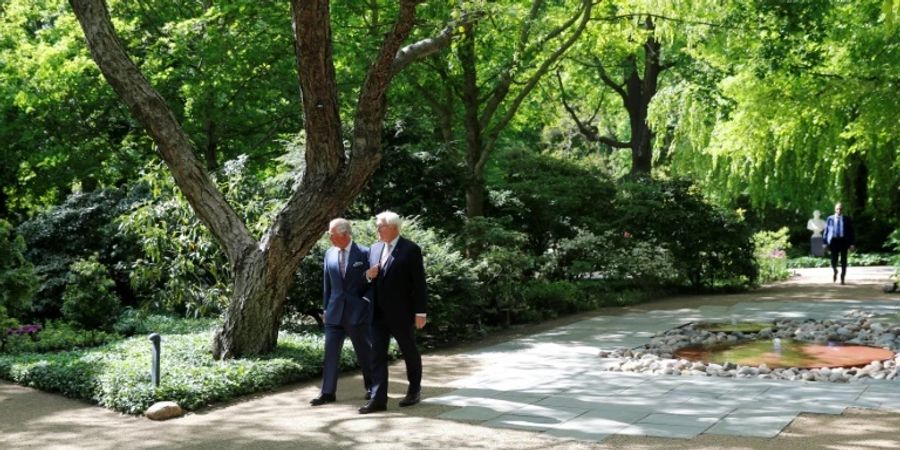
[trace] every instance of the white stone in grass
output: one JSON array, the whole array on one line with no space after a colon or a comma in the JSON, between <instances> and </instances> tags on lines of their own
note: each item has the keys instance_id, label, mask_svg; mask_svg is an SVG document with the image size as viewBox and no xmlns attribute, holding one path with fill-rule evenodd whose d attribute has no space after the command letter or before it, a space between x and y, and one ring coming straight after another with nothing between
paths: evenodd
<instances>
[{"instance_id":1,"label":"white stone in grass","mask_svg":"<svg viewBox=\"0 0 900 450\"><path fill-rule=\"evenodd\" d=\"M177 403L170 401L164 401L162 402L157 402L145 411L145 416L152 420L166 420L183 415L185 413Z\"/></svg>"}]
</instances>

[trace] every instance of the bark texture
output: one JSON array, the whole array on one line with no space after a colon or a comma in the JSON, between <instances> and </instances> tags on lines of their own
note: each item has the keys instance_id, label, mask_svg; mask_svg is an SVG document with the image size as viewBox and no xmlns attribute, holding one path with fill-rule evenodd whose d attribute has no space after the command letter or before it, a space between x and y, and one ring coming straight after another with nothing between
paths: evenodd
<instances>
[{"instance_id":1,"label":"bark texture","mask_svg":"<svg viewBox=\"0 0 900 450\"><path fill-rule=\"evenodd\" d=\"M210 230L224 250L235 274L234 291L222 326L215 334L213 352L217 358L229 358L268 352L275 348L286 293L298 264L321 236L329 220L345 209L374 172L381 158L381 134L386 107L386 92L395 73L413 61L433 53L438 45L448 45L450 41L439 36L404 48L402 44L412 29L418 0L402 0L398 15L367 72L359 97L353 123L352 141L348 150L343 143L333 59L329 4L327 0L291 1L293 29L307 143L306 170L298 187L258 243L209 178L202 164L195 156L195 147L165 102L129 58L116 35L104 0L69 0L85 34L91 54L104 76L137 120L148 130L179 187L200 219Z\"/></svg>"}]
</instances>

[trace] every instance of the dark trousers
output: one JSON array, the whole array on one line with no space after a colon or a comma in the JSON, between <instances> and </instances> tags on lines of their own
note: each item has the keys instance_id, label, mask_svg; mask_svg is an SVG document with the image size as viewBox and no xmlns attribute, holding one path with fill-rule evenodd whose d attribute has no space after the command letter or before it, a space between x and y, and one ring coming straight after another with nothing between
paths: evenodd
<instances>
[{"instance_id":1,"label":"dark trousers","mask_svg":"<svg viewBox=\"0 0 900 450\"><path fill-rule=\"evenodd\" d=\"M388 384L388 354L390 338L392 335L397 342L405 362L407 377L409 383L408 392L417 392L421 389L422 369L421 356L416 346L415 339L414 324L412 320L400 322L395 321L387 322L377 311L372 325L373 359L372 371L373 375L372 397L373 401L383 404L387 402Z\"/></svg>"},{"instance_id":2,"label":"dark trousers","mask_svg":"<svg viewBox=\"0 0 900 450\"><path fill-rule=\"evenodd\" d=\"M325 350L322 387L321 392L325 394L335 394L340 366L341 353L345 337L349 336L357 356L357 360L362 370L365 388L368 392L372 384L371 363L371 344L369 334L369 325L365 323L357 325L345 324L338 325L325 324Z\"/></svg>"},{"instance_id":3,"label":"dark trousers","mask_svg":"<svg viewBox=\"0 0 900 450\"><path fill-rule=\"evenodd\" d=\"M849 246L845 238L840 238L836 237L831 239L831 242L829 246L830 252L831 266L836 274L837 272L838 257L840 257L841 273L841 280L843 282L846 274L848 251Z\"/></svg>"}]
</instances>

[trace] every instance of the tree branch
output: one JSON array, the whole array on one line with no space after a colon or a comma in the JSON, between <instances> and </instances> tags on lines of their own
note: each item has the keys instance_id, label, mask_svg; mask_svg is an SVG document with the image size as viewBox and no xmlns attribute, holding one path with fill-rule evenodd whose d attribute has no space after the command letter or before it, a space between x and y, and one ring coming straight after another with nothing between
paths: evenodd
<instances>
[{"instance_id":1,"label":"tree branch","mask_svg":"<svg viewBox=\"0 0 900 450\"><path fill-rule=\"evenodd\" d=\"M585 29L589 21L593 5L592 0L582 0L582 10L578 12L582 17L581 21L566 41L562 43L558 49L547 58L531 76L524 87L522 88L506 110L504 116L497 122L486 135L485 144L485 149L478 162L478 167L483 168L487 161L488 156L500 133L514 116L521 104L538 82L578 39Z\"/></svg>"},{"instance_id":2,"label":"tree branch","mask_svg":"<svg viewBox=\"0 0 900 450\"><path fill-rule=\"evenodd\" d=\"M129 58L114 29L104 0L70 0L71 5L82 28L92 57L111 86L136 119L146 128L171 172L176 183L199 218L209 229L221 246L233 266L249 251L254 250L256 243L245 225L209 178L194 152L194 146L163 98L153 88L134 63Z\"/></svg>"}]
</instances>

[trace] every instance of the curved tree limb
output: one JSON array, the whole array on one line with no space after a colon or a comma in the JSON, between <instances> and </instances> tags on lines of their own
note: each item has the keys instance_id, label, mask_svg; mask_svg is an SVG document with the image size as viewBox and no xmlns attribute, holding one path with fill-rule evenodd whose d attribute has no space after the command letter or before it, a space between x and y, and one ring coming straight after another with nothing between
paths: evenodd
<instances>
[{"instance_id":1,"label":"curved tree limb","mask_svg":"<svg viewBox=\"0 0 900 450\"><path fill-rule=\"evenodd\" d=\"M84 33L90 53L106 79L137 120L146 128L179 187L199 218L211 231L233 265L255 247L256 243L240 217L234 211L207 175L206 171L194 153L195 147L167 104L127 55L114 29L105 0L69 0Z\"/></svg>"}]
</instances>

